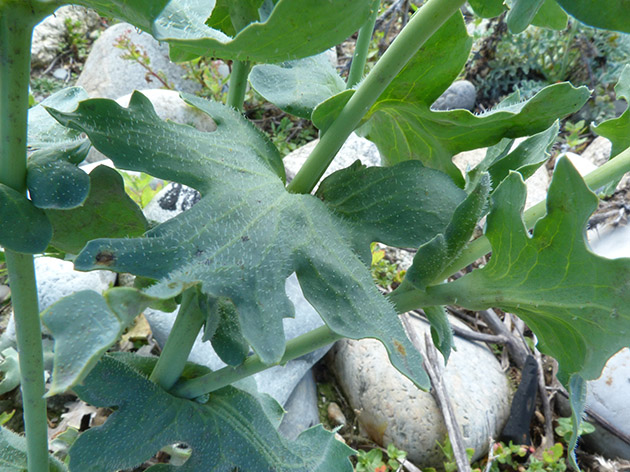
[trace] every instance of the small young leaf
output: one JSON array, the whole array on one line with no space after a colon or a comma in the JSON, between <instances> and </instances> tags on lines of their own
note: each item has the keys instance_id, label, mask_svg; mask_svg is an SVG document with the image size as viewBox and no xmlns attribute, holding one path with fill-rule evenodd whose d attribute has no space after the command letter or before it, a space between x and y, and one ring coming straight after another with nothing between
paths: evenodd
<instances>
[{"instance_id":1,"label":"small young leaf","mask_svg":"<svg viewBox=\"0 0 630 472\"><path fill-rule=\"evenodd\" d=\"M580 426L583 421L583 417L586 407L586 402L587 384L583 377L577 374L573 374L569 381L569 396L572 412L572 430L568 444L568 458L571 465L575 470L580 470L578 466L575 451L580 432Z\"/></svg>"},{"instance_id":2,"label":"small young leaf","mask_svg":"<svg viewBox=\"0 0 630 472\"><path fill-rule=\"evenodd\" d=\"M585 24L599 28L613 30L630 33L630 0L621 0L606 2L604 9L599 2L588 0L556 0L565 11Z\"/></svg>"},{"instance_id":3,"label":"small young leaf","mask_svg":"<svg viewBox=\"0 0 630 472\"><path fill-rule=\"evenodd\" d=\"M568 22L568 16L555 0L545 0L531 22L533 25L541 27L548 28L560 31L566 29Z\"/></svg>"},{"instance_id":4,"label":"small young leaf","mask_svg":"<svg viewBox=\"0 0 630 472\"><path fill-rule=\"evenodd\" d=\"M550 156L551 148L555 142L559 129L559 123L557 120L551 127L527 139L517 146L513 151L506 155L501 154L496 156L489 150L485 159L475 168L483 171L487 171L490 175L492 181L496 187L507 177L510 171L518 171L522 176L524 180L528 179ZM511 147L511 139L509 142Z\"/></svg>"},{"instance_id":5,"label":"small young leaf","mask_svg":"<svg viewBox=\"0 0 630 472\"><path fill-rule=\"evenodd\" d=\"M243 336L236 308L228 299L220 298L212 305L211 316L216 318L218 324L216 330L209 332L207 328L204 332L204 341L210 340L215 351L222 361L229 365L235 366L239 365L244 361L250 350L249 345Z\"/></svg>"},{"instance_id":6,"label":"small young leaf","mask_svg":"<svg viewBox=\"0 0 630 472\"><path fill-rule=\"evenodd\" d=\"M236 469L247 471L285 471L306 470L315 472L352 471L352 466L347 458L353 451L320 426L308 429L293 442L282 439L257 397L231 386L212 393L207 403L203 404L171 396L134 369L116 359L105 356L76 391L83 400L96 406L117 407L104 426L91 429L81 435L70 450L70 466L72 470L89 470L95 472L106 472L134 467L148 459L164 446L183 442L193 450L190 458L181 466L157 465L152 467L151 471L196 472L206 470L229 472Z\"/></svg>"},{"instance_id":7,"label":"small young leaf","mask_svg":"<svg viewBox=\"0 0 630 472\"><path fill-rule=\"evenodd\" d=\"M68 253L78 254L88 241L105 236L116 237L133 237L142 235L147 230L147 222L142 212L134 202L125 194L123 181L120 175L114 170L105 166L99 166L89 174L90 188L89 194L83 205L71 210L47 210L46 213L53 226L53 236L51 244L57 248Z\"/></svg>"},{"instance_id":8,"label":"small young leaf","mask_svg":"<svg viewBox=\"0 0 630 472\"><path fill-rule=\"evenodd\" d=\"M20 371L17 352L14 348L10 347L3 350L0 354L0 373L2 373L2 380L0 380L0 396L14 389L20 385Z\"/></svg>"},{"instance_id":9,"label":"small young leaf","mask_svg":"<svg viewBox=\"0 0 630 472\"><path fill-rule=\"evenodd\" d=\"M172 287L201 282L205 295L230 298L237 309L243 336L266 364L278 362L284 351L282 319L293 314L293 307L284 290L285 279L295 271L305 295L333 331L354 339L368 337L380 339L388 350L392 363L419 386L426 388L429 382L421 366L421 358L407 338L394 310L374 286L369 270L351 248L353 226L335 215L315 196L288 193L276 171L282 163L276 150L260 132L229 107L185 95L186 101L212 116L217 123L217 130L209 134L193 128L159 120L145 96L135 93L127 110L108 100L85 101L72 113L54 112L57 119L86 132L95 146L121 167L136 170L194 187L202 193L202 200L191 209L135 239L101 239L90 242L75 261L75 266L83 270L107 268L160 280L147 293L158 296L174 292Z\"/></svg>"},{"instance_id":10,"label":"small young leaf","mask_svg":"<svg viewBox=\"0 0 630 472\"><path fill-rule=\"evenodd\" d=\"M518 34L525 30L532 21L543 4L546 0L512 0L512 4L507 17L508 28L512 34Z\"/></svg>"},{"instance_id":11,"label":"small young leaf","mask_svg":"<svg viewBox=\"0 0 630 472\"><path fill-rule=\"evenodd\" d=\"M440 306L430 306L423 309L430 323L431 329L431 334L433 342L437 348L442 354L444 358L445 364L447 363L451 352L454 346L453 341L453 332L444 307Z\"/></svg>"},{"instance_id":12,"label":"small young leaf","mask_svg":"<svg viewBox=\"0 0 630 472\"><path fill-rule=\"evenodd\" d=\"M331 63L327 53L323 53L316 56L274 65L267 64L254 66L249 77L252 87L267 100L287 112L303 118L310 119L313 109L320 103L345 89L345 83Z\"/></svg>"},{"instance_id":13,"label":"small young leaf","mask_svg":"<svg viewBox=\"0 0 630 472\"><path fill-rule=\"evenodd\" d=\"M47 248L52 236L52 226L43 210L36 208L26 196L3 184L0 184L0 246L17 252L34 254L43 252Z\"/></svg>"}]
</instances>

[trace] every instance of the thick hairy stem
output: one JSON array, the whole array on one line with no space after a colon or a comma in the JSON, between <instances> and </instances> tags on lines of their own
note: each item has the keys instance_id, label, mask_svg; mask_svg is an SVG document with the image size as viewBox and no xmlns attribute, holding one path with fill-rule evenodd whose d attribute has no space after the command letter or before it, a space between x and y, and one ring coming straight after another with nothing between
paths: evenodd
<instances>
[{"instance_id":1,"label":"thick hairy stem","mask_svg":"<svg viewBox=\"0 0 630 472\"><path fill-rule=\"evenodd\" d=\"M362 79L368 54L370 42L373 34L375 22L376 22L380 2L378 1L373 3L373 10L367 22L363 25L359 31L355 47L353 58L347 81L347 88L352 88Z\"/></svg>"},{"instance_id":2,"label":"thick hairy stem","mask_svg":"<svg viewBox=\"0 0 630 472\"><path fill-rule=\"evenodd\" d=\"M242 110L247 86L248 76L252 65L248 62L234 61L232 65L232 69L229 82L227 101L227 105L228 105L238 110Z\"/></svg>"},{"instance_id":3,"label":"thick hairy stem","mask_svg":"<svg viewBox=\"0 0 630 472\"><path fill-rule=\"evenodd\" d=\"M0 182L20 192L26 193L26 166L28 99L28 86L30 78L30 51L33 26L45 15L41 5L32 5L27 1L13 2L0 2ZM24 412L28 468L28 472L41 472L49 470L46 405L43 396L45 392L40 320L34 268L32 255L22 254L5 249L6 259L15 318ZM52 4L45 7L52 11Z\"/></svg>"},{"instance_id":4,"label":"thick hairy stem","mask_svg":"<svg viewBox=\"0 0 630 472\"><path fill-rule=\"evenodd\" d=\"M167 390L171 389L183 372L187 360L196 339L205 321L206 315L199 309L196 288L186 289L182 297L182 302L174 324L160 357L149 379Z\"/></svg>"},{"instance_id":5,"label":"thick hairy stem","mask_svg":"<svg viewBox=\"0 0 630 472\"><path fill-rule=\"evenodd\" d=\"M430 0L413 15L409 23L393 42L347 103L331 126L326 131L303 166L289 185L288 190L295 193L310 193L326 170L345 141L386 88L418 50L465 2L464 0Z\"/></svg>"},{"instance_id":6,"label":"thick hairy stem","mask_svg":"<svg viewBox=\"0 0 630 472\"><path fill-rule=\"evenodd\" d=\"M262 371L272 366L262 362L258 356L254 355L246 359L244 363L236 367L226 367L201 377L181 382L172 389L171 393L180 397L189 398L195 398L219 389L251 375ZM323 326L297 337L287 342L285 352L282 358L276 365L280 365L337 341L344 337L332 332L327 326Z\"/></svg>"}]
</instances>

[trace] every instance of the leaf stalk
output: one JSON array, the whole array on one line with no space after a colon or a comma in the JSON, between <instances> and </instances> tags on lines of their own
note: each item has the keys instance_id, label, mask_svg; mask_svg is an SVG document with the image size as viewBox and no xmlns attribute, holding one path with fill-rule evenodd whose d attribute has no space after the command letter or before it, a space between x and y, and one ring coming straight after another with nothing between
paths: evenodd
<instances>
[{"instance_id":1,"label":"leaf stalk","mask_svg":"<svg viewBox=\"0 0 630 472\"><path fill-rule=\"evenodd\" d=\"M318 143L302 167L287 188L291 193L310 193L326 170L341 147L351 133L359 124L361 120L396 76L419 49L465 2L464 0L428 0L413 16L408 24L401 32L364 80Z\"/></svg>"},{"instance_id":2,"label":"leaf stalk","mask_svg":"<svg viewBox=\"0 0 630 472\"><path fill-rule=\"evenodd\" d=\"M380 3L378 0L373 5L373 10L367 22L360 28L357 39L354 53L347 81L347 88L350 89L360 82L363 77L369 51L369 47L378 14Z\"/></svg>"},{"instance_id":3,"label":"leaf stalk","mask_svg":"<svg viewBox=\"0 0 630 472\"><path fill-rule=\"evenodd\" d=\"M171 391L173 395L189 399L196 398L229 385L239 380L257 373L275 365L282 365L289 361L335 342L344 337L335 333L325 325L295 338L287 342L285 352L282 358L278 363L270 365L263 363L258 355L249 356L240 366L234 367L229 366L194 379L179 382Z\"/></svg>"},{"instance_id":4,"label":"leaf stalk","mask_svg":"<svg viewBox=\"0 0 630 472\"><path fill-rule=\"evenodd\" d=\"M232 107L242 112L247 85L249 73L251 69L251 63L235 60L232 65L232 69L229 82L227 101L227 105Z\"/></svg>"},{"instance_id":5,"label":"leaf stalk","mask_svg":"<svg viewBox=\"0 0 630 472\"><path fill-rule=\"evenodd\" d=\"M198 334L207 318L199 308L196 287L190 287L182 294L182 301L175 322L156 365L150 376L150 380L156 383L166 390L171 389L181 375Z\"/></svg>"}]
</instances>

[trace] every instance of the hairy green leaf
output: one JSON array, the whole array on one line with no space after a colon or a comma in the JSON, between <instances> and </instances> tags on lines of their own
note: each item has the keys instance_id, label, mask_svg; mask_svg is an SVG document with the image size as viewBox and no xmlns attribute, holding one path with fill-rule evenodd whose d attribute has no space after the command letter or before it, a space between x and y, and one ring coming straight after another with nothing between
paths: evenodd
<instances>
[{"instance_id":1,"label":"hairy green leaf","mask_svg":"<svg viewBox=\"0 0 630 472\"><path fill-rule=\"evenodd\" d=\"M551 127L527 139L520 144L512 151L506 154L495 155L489 150L485 158L475 169L486 171L490 174L492 182L496 187L513 170L519 172L525 180L532 176L541 165L548 160L552 146L555 142L559 129L559 123L557 120ZM504 140L509 142L506 151L510 149L513 140Z\"/></svg>"},{"instance_id":2,"label":"hairy green leaf","mask_svg":"<svg viewBox=\"0 0 630 472\"><path fill-rule=\"evenodd\" d=\"M552 29L560 31L565 29L568 24L568 16L555 0L545 0L531 22L533 25Z\"/></svg>"},{"instance_id":3,"label":"hairy green leaf","mask_svg":"<svg viewBox=\"0 0 630 472\"><path fill-rule=\"evenodd\" d=\"M513 34L517 34L525 30L532 21L545 1L546 0L511 0L511 7L507 16L507 22L509 30Z\"/></svg>"},{"instance_id":4,"label":"hairy green leaf","mask_svg":"<svg viewBox=\"0 0 630 472\"><path fill-rule=\"evenodd\" d=\"M620 31L630 33L630 0L618 0L606 2L605 7L599 2L591 0L556 0L565 11L585 24L599 28Z\"/></svg>"},{"instance_id":5,"label":"hairy green leaf","mask_svg":"<svg viewBox=\"0 0 630 472\"><path fill-rule=\"evenodd\" d=\"M171 444L184 442L193 450L191 456L182 466L158 465L151 467L151 471L195 472L202 471L230 472L236 469L246 471L291 471L300 470L317 472L352 471L352 466L347 458L353 451L320 426L307 430L292 443L281 437L257 398L231 386L212 393L204 404L171 396L133 368L111 357L104 357L86 379L84 385L76 389L80 397L92 405L104 407L118 407L104 426L90 429L79 437L70 451L70 466L72 470L89 470L95 472L106 472L134 467L153 456L160 448Z\"/></svg>"},{"instance_id":6,"label":"hairy green leaf","mask_svg":"<svg viewBox=\"0 0 630 472\"><path fill-rule=\"evenodd\" d=\"M627 346L630 329L630 259L607 259L591 253L584 240L584 229L589 216L597 205L597 198L590 190L567 158L561 158L557 164L547 199L547 215L538 221L530 238L524 226L521 215L526 193L520 174L512 172L493 193L493 209L488 217L487 234L492 246L492 257L485 267L450 283L427 288L427 294L437 296L444 303L456 303L471 309L482 309L495 306L520 316L537 335L541 351L557 359L560 367L560 378L567 383L570 375L577 373L587 380L598 377L607 360L620 349Z\"/></svg>"},{"instance_id":7,"label":"hairy green leaf","mask_svg":"<svg viewBox=\"0 0 630 472\"><path fill-rule=\"evenodd\" d=\"M27 467L26 440L24 436L21 436L1 426L0 427L0 471L5 472L27 472ZM67 467L54 457L50 456L49 462L50 472L67 472Z\"/></svg>"},{"instance_id":8,"label":"hairy green leaf","mask_svg":"<svg viewBox=\"0 0 630 472\"><path fill-rule=\"evenodd\" d=\"M399 247L414 247L425 242L427 238L443 231L450 222L454 210L464 199L466 195L464 191L456 186L448 176L438 171L423 167L421 163L416 161L408 161L394 167L365 167L357 160L352 166L334 173L325 179L319 187L316 194L331 209L344 220L352 222L354 226L354 246L366 262L370 261L369 244L374 241L387 242L387 244ZM384 193L389 196L383 198Z\"/></svg>"},{"instance_id":9,"label":"hairy green leaf","mask_svg":"<svg viewBox=\"0 0 630 472\"><path fill-rule=\"evenodd\" d=\"M96 292L89 290L79 291L55 303L42 313L42 321L50 331L55 341L52 382L47 397L62 393L80 383L88 374L109 347L113 346L138 314L155 301L133 288L115 288L106 292L104 297Z\"/></svg>"},{"instance_id":10,"label":"hairy green leaf","mask_svg":"<svg viewBox=\"0 0 630 472\"><path fill-rule=\"evenodd\" d=\"M327 53L323 53L316 56L275 65L266 64L254 66L249 77L252 87L267 100L287 112L310 120L313 109L320 103L345 89L345 83L331 63Z\"/></svg>"},{"instance_id":11,"label":"hairy green leaf","mask_svg":"<svg viewBox=\"0 0 630 472\"><path fill-rule=\"evenodd\" d=\"M52 238L52 226L43 210L36 208L26 196L10 187L0 183L0 246L17 252L34 254L43 252Z\"/></svg>"},{"instance_id":12,"label":"hairy green leaf","mask_svg":"<svg viewBox=\"0 0 630 472\"><path fill-rule=\"evenodd\" d=\"M575 470L580 470L577 464L575 450L579 436L580 425L583 421L583 417L586 406L587 384L582 376L575 374L571 376L568 385L569 396L572 412L572 430L570 438L568 442L568 458L570 463Z\"/></svg>"},{"instance_id":13,"label":"hairy green leaf","mask_svg":"<svg viewBox=\"0 0 630 472\"><path fill-rule=\"evenodd\" d=\"M83 205L73 210L49 210L45 212L53 226L53 237L50 243L55 247L67 253L78 254L88 241L101 237L134 237L142 235L147 230L147 222L141 210L125 192L122 177L114 170L105 166L99 166L89 174L90 192Z\"/></svg>"},{"instance_id":14,"label":"hairy green leaf","mask_svg":"<svg viewBox=\"0 0 630 472\"><path fill-rule=\"evenodd\" d=\"M284 290L285 279L295 271L305 295L331 329L341 335L354 339L369 337L380 339L388 350L393 364L418 385L426 388L428 383L419 355L408 340L394 310L374 286L370 272L348 244L354 238L352 225L338 217L314 196L289 194L275 170L282 165L277 151L260 132L230 108L192 96L183 96L188 102L213 117L218 127L213 133L203 133L191 127L161 121L144 95L135 93L127 110L110 100L84 101L74 113L54 113L59 121L87 132L95 147L112 158L118 167L141 171L197 188L202 194L202 200L188 211L146 233L145 237L133 239L103 239L90 242L76 259L75 266L82 271L106 267L115 271L126 272L161 280L147 291L153 295L180 290L183 285L201 282L203 292L212 297L228 297L236 306L243 336L265 363L277 363L284 351L282 319L293 314L293 307ZM418 234L419 241L427 239L428 235ZM409 189L416 195L419 189Z\"/></svg>"},{"instance_id":15,"label":"hairy green leaf","mask_svg":"<svg viewBox=\"0 0 630 472\"><path fill-rule=\"evenodd\" d=\"M435 111L430 108L433 103L457 76L465 63L471 43L461 15L454 15L427 42L394 80L364 118L360 132L377 144L386 165L391 165L408 159L419 159L425 166L443 171L462 187L464 182L460 172L452 162L452 156L462 151L493 145L503 138L513 138L537 133L551 126L557 118L577 111L591 95L586 87L575 88L569 83L555 84L545 88L528 101L519 101L516 95L489 112L477 116L466 110ZM316 108L313 115L314 124L323 130L333 121L353 91L346 91L333 97Z\"/></svg>"},{"instance_id":16,"label":"hairy green leaf","mask_svg":"<svg viewBox=\"0 0 630 472\"><path fill-rule=\"evenodd\" d=\"M611 154L610 158L613 158L630 146L630 107L628 107L620 117L613 119L607 120L592 128L594 132L601 136L608 138L612 144ZM615 89L617 99L625 99L627 103L630 103L630 65L626 65L623 70L617 83ZM604 192L608 194L613 192L619 182L620 178L606 186Z\"/></svg>"},{"instance_id":17,"label":"hairy green leaf","mask_svg":"<svg viewBox=\"0 0 630 472\"><path fill-rule=\"evenodd\" d=\"M251 23L232 37L218 30L208 27L204 22L210 16L215 3L204 0L172 0L149 31L159 40L169 42L171 59L178 61L190 60L201 55L228 59L272 63L307 57L321 52L341 42L358 29L368 18L372 1L367 0L280 0L275 6L270 16L264 21Z\"/></svg>"},{"instance_id":18,"label":"hairy green leaf","mask_svg":"<svg viewBox=\"0 0 630 472\"><path fill-rule=\"evenodd\" d=\"M241 364L245 359L249 352L249 345L242 335L242 331L238 317L238 313L235 307L228 299L221 298L216 300L212 307L210 316L216 322L216 329L212 330L208 330L208 323L206 323L203 339L211 341L213 348L222 361L229 365L236 366Z\"/></svg>"}]
</instances>

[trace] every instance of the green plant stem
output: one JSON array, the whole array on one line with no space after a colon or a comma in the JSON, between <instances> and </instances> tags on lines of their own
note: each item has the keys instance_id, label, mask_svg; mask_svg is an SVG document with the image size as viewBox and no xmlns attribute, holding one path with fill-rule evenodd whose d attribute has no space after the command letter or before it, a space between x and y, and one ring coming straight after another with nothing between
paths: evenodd
<instances>
[{"instance_id":1,"label":"green plant stem","mask_svg":"<svg viewBox=\"0 0 630 472\"><path fill-rule=\"evenodd\" d=\"M262 362L258 355L254 355L246 359L244 363L236 367L226 367L216 371L197 378L180 382L171 390L172 394L180 397L192 399L217 390L241 379L262 371L272 366ZM285 352L282 358L276 365L282 365L289 361L335 342L343 337L333 332L326 325L316 329L295 338L287 342Z\"/></svg>"},{"instance_id":2,"label":"green plant stem","mask_svg":"<svg viewBox=\"0 0 630 472\"><path fill-rule=\"evenodd\" d=\"M232 65L232 69L229 82L227 101L227 105L231 106L240 111L242 110L246 91L248 77L251 67L251 62L234 61Z\"/></svg>"},{"instance_id":3,"label":"green plant stem","mask_svg":"<svg viewBox=\"0 0 630 472\"><path fill-rule=\"evenodd\" d=\"M355 46L355 49L347 81L347 87L348 89L353 87L360 82L363 76L369 50L369 47L378 13L380 1L376 1L373 5L373 10L367 22L360 28Z\"/></svg>"},{"instance_id":4,"label":"green plant stem","mask_svg":"<svg viewBox=\"0 0 630 472\"><path fill-rule=\"evenodd\" d=\"M30 78L30 55L32 28L46 13L41 5L32 5L28 2L0 2L0 182L22 193L26 192L27 123L28 111L28 86ZM41 472L49 470L46 403L44 397L45 391L40 320L34 267L32 255L5 250L6 260L15 318L23 402L28 472ZM52 10L52 6L47 4L46 9Z\"/></svg>"},{"instance_id":5,"label":"green plant stem","mask_svg":"<svg viewBox=\"0 0 630 472\"><path fill-rule=\"evenodd\" d=\"M393 42L352 96L333 123L320 140L302 167L287 188L291 193L310 193L332 161L334 157L348 137L391 82L424 43L464 4L466 0L428 0L413 16L408 24Z\"/></svg>"},{"instance_id":6,"label":"green plant stem","mask_svg":"<svg viewBox=\"0 0 630 472\"><path fill-rule=\"evenodd\" d=\"M174 324L156 365L149 379L167 390L171 389L181 375L198 334L206 319L204 313L199 309L196 288L188 288L183 294L181 305Z\"/></svg>"},{"instance_id":7,"label":"green plant stem","mask_svg":"<svg viewBox=\"0 0 630 472\"><path fill-rule=\"evenodd\" d=\"M391 292L390 299L395 305L399 314L427 305L442 304L453 300L448 298L456 297L456 294L447 293L446 289L441 289L437 291L432 291L433 296L448 297L439 301L435 298L426 299L425 292L414 289L409 285L405 285L403 290ZM630 171L630 147L611 160L587 175L584 179L589 188L595 191ZM444 280L491 251L491 245L486 236L481 236L470 243L464 250L443 272L437 279ZM546 201L543 200L524 212L523 219L528 230L533 228L536 222L546 214Z\"/></svg>"}]
</instances>

